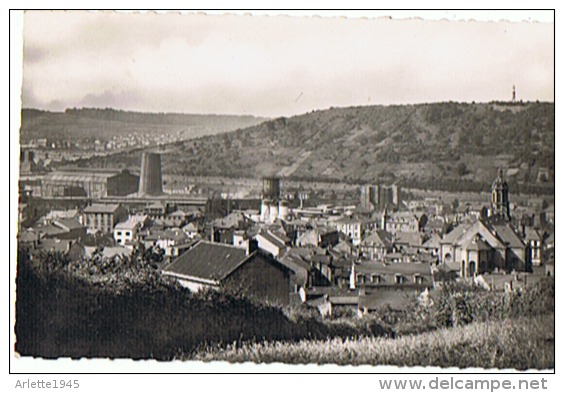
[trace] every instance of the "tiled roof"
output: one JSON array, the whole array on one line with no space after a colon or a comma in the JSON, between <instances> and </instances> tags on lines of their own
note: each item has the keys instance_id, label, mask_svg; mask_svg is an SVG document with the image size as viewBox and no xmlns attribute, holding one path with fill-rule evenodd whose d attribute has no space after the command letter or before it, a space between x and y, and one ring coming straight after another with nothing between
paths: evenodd
<instances>
[{"instance_id":1,"label":"tiled roof","mask_svg":"<svg viewBox=\"0 0 564 393\"><path fill-rule=\"evenodd\" d=\"M119 208L119 204L92 204L84 209L84 213L113 213Z\"/></svg>"},{"instance_id":2,"label":"tiled roof","mask_svg":"<svg viewBox=\"0 0 564 393\"><path fill-rule=\"evenodd\" d=\"M527 227L525 232L526 234L526 239L529 241L540 241L543 239L542 238L538 231L531 227Z\"/></svg>"},{"instance_id":3,"label":"tiled roof","mask_svg":"<svg viewBox=\"0 0 564 393\"><path fill-rule=\"evenodd\" d=\"M310 269L310 264L302 259L299 255L294 254L290 253L286 253L280 260L280 262L287 267L296 272L300 269L307 271Z\"/></svg>"},{"instance_id":4,"label":"tiled roof","mask_svg":"<svg viewBox=\"0 0 564 393\"><path fill-rule=\"evenodd\" d=\"M490 250L492 249L489 244L486 243L481 237L477 236L474 236L476 237L470 239L464 244L463 244L462 248L465 249L469 251L485 251Z\"/></svg>"},{"instance_id":5,"label":"tiled roof","mask_svg":"<svg viewBox=\"0 0 564 393\"><path fill-rule=\"evenodd\" d=\"M350 217L346 216L341 218L334 221L335 224L359 224L375 222L375 220L365 217L358 217L360 216L354 217Z\"/></svg>"},{"instance_id":6,"label":"tiled roof","mask_svg":"<svg viewBox=\"0 0 564 393\"><path fill-rule=\"evenodd\" d=\"M418 246L422 245L422 235L417 232L397 232L396 235L396 243L408 244L409 245L414 246Z\"/></svg>"},{"instance_id":7,"label":"tiled roof","mask_svg":"<svg viewBox=\"0 0 564 393\"><path fill-rule=\"evenodd\" d=\"M336 229L330 227L324 226L320 226L315 229L319 234L320 235L324 235L337 232Z\"/></svg>"},{"instance_id":8,"label":"tiled roof","mask_svg":"<svg viewBox=\"0 0 564 393\"><path fill-rule=\"evenodd\" d=\"M358 296L330 296L328 301L334 305L342 305L355 306L358 304L359 298Z\"/></svg>"},{"instance_id":9,"label":"tiled roof","mask_svg":"<svg viewBox=\"0 0 564 393\"><path fill-rule=\"evenodd\" d=\"M67 182L88 181L102 181L114 176L115 176L121 172L117 170L112 171L108 170L103 172L94 172L86 171L82 172L78 171L58 171L46 174L44 179L47 181L54 182L63 181Z\"/></svg>"},{"instance_id":10,"label":"tiled roof","mask_svg":"<svg viewBox=\"0 0 564 393\"><path fill-rule=\"evenodd\" d=\"M358 297L358 305L359 309L373 310L386 305L390 306L392 309L397 310L405 309L410 304L409 295L403 291L399 291L395 290L391 291L387 290L380 290L368 295L363 295Z\"/></svg>"},{"instance_id":11,"label":"tiled roof","mask_svg":"<svg viewBox=\"0 0 564 393\"><path fill-rule=\"evenodd\" d=\"M71 209L67 210L53 210L44 217L48 220L57 219L68 218L72 218L76 217L78 213L78 209Z\"/></svg>"},{"instance_id":12,"label":"tiled roof","mask_svg":"<svg viewBox=\"0 0 564 393\"><path fill-rule=\"evenodd\" d=\"M289 242L290 242L290 238L286 236L286 234L284 231L283 227L271 227L267 230L269 234L277 239L281 242L285 244Z\"/></svg>"},{"instance_id":13,"label":"tiled roof","mask_svg":"<svg viewBox=\"0 0 564 393\"><path fill-rule=\"evenodd\" d=\"M313 247L304 247L294 246L296 247L292 247L290 251L292 254L299 255L299 256L307 261L310 261L313 254L314 254L316 249Z\"/></svg>"},{"instance_id":14,"label":"tiled roof","mask_svg":"<svg viewBox=\"0 0 564 393\"><path fill-rule=\"evenodd\" d=\"M200 241L198 244L180 256L169 265L162 269L166 273L171 273L214 281L218 282L225 278L239 266L249 257L244 249L229 245L205 241Z\"/></svg>"},{"instance_id":15,"label":"tiled roof","mask_svg":"<svg viewBox=\"0 0 564 393\"><path fill-rule=\"evenodd\" d=\"M43 239L39 247L45 250L55 251L56 252L66 252L70 249L70 245L73 244L71 240L48 239Z\"/></svg>"},{"instance_id":16,"label":"tiled roof","mask_svg":"<svg viewBox=\"0 0 564 393\"><path fill-rule=\"evenodd\" d=\"M77 219L70 218L66 218L66 219L61 218L54 221L55 225L59 224L70 230L84 228L85 226L80 223Z\"/></svg>"},{"instance_id":17,"label":"tiled roof","mask_svg":"<svg viewBox=\"0 0 564 393\"><path fill-rule=\"evenodd\" d=\"M491 289L496 290L504 290L506 286L512 285L513 289L522 288L527 286L531 286L535 284L545 277L542 275L529 274L525 273L521 273L517 275L513 274L488 274L482 275L485 282Z\"/></svg>"},{"instance_id":18,"label":"tiled roof","mask_svg":"<svg viewBox=\"0 0 564 393\"><path fill-rule=\"evenodd\" d=\"M388 232L384 230L376 230L363 240L361 244L365 245L381 247L388 247L392 242L392 235Z\"/></svg>"},{"instance_id":19,"label":"tiled roof","mask_svg":"<svg viewBox=\"0 0 564 393\"><path fill-rule=\"evenodd\" d=\"M386 264L379 262L368 262L370 263L358 264L355 265L355 270L357 273L370 274L380 274L384 275L395 274L405 274L410 275L414 274L427 275L432 275L431 270L429 265L424 263L394 263Z\"/></svg>"},{"instance_id":20,"label":"tiled roof","mask_svg":"<svg viewBox=\"0 0 564 393\"><path fill-rule=\"evenodd\" d=\"M331 265L338 268L350 268L352 265L352 261L347 259L343 256L337 256L333 255L333 260L331 261Z\"/></svg>"},{"instance_id":21,"label":"tiled roof","mask_svg":"<svg viewBox=\"0 0 564 393\"><path fill-rule=\"evenodd\" d=\"M257 235L257 236L261 236L271 243L275 245L277 247L283 249L285 248L285 244L283 243L277 238L267 231L262 231L261 229Z\"/></svg>"},{"instance_id":22,"label":"tiled roof","mask_svg":"<svg viewBox=\"0 0 564 393\"><path fill-rule=\"evenodd\" d=\"M160 201L156 201L145 208L147 209L165 209L165 206Z\"/></svg>"},{"instance_id":23,"label":"tiled roof","mask_svg":"<svg viewBox=\"0 0 564 393\"><path fill-rule=\"evenodd\" d=\"M47 236L54 236L63 234L68 233L68 231L57 226L52 223L48 223L50 224L34 227L34 230L42 235Z\"/></svg>"},{"instance_id":24,"label":"tiled roof","mask_svg":"<svg viewBox=\"0 0 564 393\"><path fill-rule=\"evenodd\" d=\"M468 240L475 237L476 235L480 235L486 243L488 243L492 248L496 248L505 247L504 243L500 239L500 237L495 235L491 228L485 225L481 220L477 220L458 241L457 245L467 244Z\"/></svg>"},{"instance_id":25,"label":"tiled roof","mask_svg":"<svg viewBox=\"0 0 564 393\"><path fill-rule=\"evenodd\" d=\"M388 260L399 259L403 259L403 254L400 252L395 252L391 253L387 253L384 258Z\"/></svg>"},{"instance_id":26,"label":"tiled roof","mask_svg":"<svg viewBox=\"0 0 564 393\"><path fill-rule=\"evenodd\" d=\"M498 225L493 227L497 233L497 237L512 248L524 248L525 246L519 236L514 232L512 228L506 225Z\"/></svg>"},{"instance_id":27,"label":"tiled roof","mask_svg":"<svg viewBox=\"0 0 564 393\"><path fill-rule=\"evenodd\" d=\"M127 221L118 223L114 228L119 230L119 229L123 230L128 229L135 229L138 224L139 223L129 220Z\"/></svg>"},{"instance_id":28,"label":"tiled roof","mask_svg":"<svg viewBox=\"0 0 564 393\"><path fill-rule=\"evenodd\" d=\"M145 240L149 241L165 239L163 240L172 240L178 242L187 240L187 236L184 231L177 229L175 230L169 229L162 231L162 230L150 232L145 238Z\"/></svg>"},{"instance_id":29,"label":"tiled roof","mask_svg":"<svg viewBox=\"0 0 564 393\"><path fill-rule=\"evenodd\" d=\"M192 222L190 223L189 223L182 228L185 232L197 232L199 227Z\"/></svg>"},{"instance_id":30,"label":"tiled roof","mask_svg":"<svg viewBox=\"0 0 564 393\"><path fill-rule=\"evenodd\" d=\"M171 217L180 217L182 218L186 217L187 213L181 210L178 210L174 212L169 214L168 216Z\"/></svg>"},{"instance_id":31,"label":"tiled roof","mask_svg":"<svg viewBox=\"0 0 564 393\"><path fill-rule=\"evenodd\" d=\"M460 263L455 261L450 261L452 262L446 262L439 266L439 268L448 272L455 272L460 271Z\"/></svg>"},{"instance_id":32,"label":"tiled roof","mask_svg":"<svg viewBox=\"0 0 564 393\"><path fill-rule=\"evenodd\" d=\"M417 254L414 259L417 261L424 263L436 263L438 260L438 256L434 256L429 254L423 253L419 253L421 254Z\"/></svg>"},{"instance_id":33,"label":"tiled roof","mask_svg":"<svg viewBox=\"0 0 564 393\"><path fill-rule=\"evenodd\" d=\"M469 226L461 225L446 235L441 244L452 244L462 248L469 246L476 236L480 236L486 244L487 243L491 248L495 248L497 249L506 247L504 243L505 241L499 235L495 235L491 227L486 226L482 221L477 220Z\"/></svg>"},{"instance_id":34,"label":"tiled roof","mask_svg":"<svg viewBox=\"0 0 564 393\"><path fill-rule=\"evenodd\" d=\"M332 259L330 255L326 255L316 254L312 256L311 260L316 263L319 263L327 265L330 264Z\"/></svg>"},{"instance_id":35,"label":"tiled roof","mask_svg":"<svg viewBox=\"0 0 564 393\"><path fill-rule=\"evenodd\" d=\"M39 240L39 234L36 232L32 230L26 230L28 231L23 231L19 233L18 234L18 240L24 242L31 242Z\"/></svg>"},{"instance_id":36,"label":"tiled roof","mask_svg":"<svg viewBox=\"0 0 564 393\"><path fill-rule=\"evenodd\" d=\"M332 248L334 249L334 250L347 253L351 251L353 247L351 243L347 240L340 240L338 244Z\"/></svg>"},{"instance_id":37,"label":"tiled roof","mask_svg":"<svg viewBox=\"0 0 564 393\"><path fill-rule=\"evenodd\" d=\"M457 226L451 231L445 235L444 235L443 239L440 243L453 244L469 229L470 225L465 224L461 224Z\"/></svg>"},{"instance_id":38,"label":"tiled roof","mask_svg":"<svg viewBox=\"0 0 564 393\"><path fill-rule=\"evenodd\" d=\"M423 244L424 247L429 248L436 248L440 247L440 241L442 240L440 236L438 234L434 233L433 233L429 239L425 242Z\"/></svg>"}]
</instances>

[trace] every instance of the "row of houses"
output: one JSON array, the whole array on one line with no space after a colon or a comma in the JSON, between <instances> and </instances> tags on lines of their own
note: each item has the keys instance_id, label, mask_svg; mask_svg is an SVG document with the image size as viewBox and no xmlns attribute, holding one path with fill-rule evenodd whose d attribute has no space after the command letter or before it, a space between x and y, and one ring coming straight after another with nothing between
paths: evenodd
<instances>
[{"instance_id":1,"label":"row of houses","mask_svg":"<svg viewBox=\"0 0 564 393\"><path fill-rule=\"evenodd\" d=\"M132 213L115 204L92 204L70 220L79 221L79 229L52 221L43 229L45 239L50 236L60 239L63 230L71 239L87 233L112 234L117 248L130 250L137 244L162 249L166 258L161 273L175 278L192 290L226 287L278 303L305 302L312 304L354 307L367 312L383 304L405 305L406 296L418 295L434 289L436 272L441 270L463 279L480 279L491 288L498 288L498 277L511 277L515 274L545 274L547 265L542 258L550 244L546 235L528 227L518 230L506 222L485 221L472 216L465 216L445 231L445 222L438 222L432 231L426 229L435 218L409 212L381 212L371 217L355 213L353 208L334 209L327 207L301 210L287 217L261 222L259 211L233 211L225 216L212 219L193 212L175 210L158 202Z\"/></svg>"}]
</instances>

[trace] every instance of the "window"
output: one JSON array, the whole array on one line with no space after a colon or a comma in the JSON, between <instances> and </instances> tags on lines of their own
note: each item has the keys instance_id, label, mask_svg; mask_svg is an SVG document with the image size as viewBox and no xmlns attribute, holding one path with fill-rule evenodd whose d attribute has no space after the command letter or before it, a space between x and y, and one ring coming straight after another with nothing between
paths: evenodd
<instances>
[{"instance_id":1,"label":"window","mask_svg":"<svg viewBox=\"0 0 564 393\"><path fill-rule=\"evenodd\" d=\"M360 274L357 274L357 283L359 284L363 284L365 283L365 279L364 275Z\"/></svg>"},{"instance_id":2,"label":"window","mask_svg":"<svg viewBox=\"0 0 564 393\"><path fill-rule=\"evenodd\" d=\"M119 230L117 233L117 236L121 236L122 234L121 230L120 232Z\"/></svg>"},{"instance_id":3,"label":"window","mask_svg":"<svg viewBox=\"0 0 564 393\"><path fill-rule=\"evenodd\" d=\"M379 275L372 275L371 279L373 283L380 284L382 280L381 281L381 276Z\"/></svg>"},{"instance_id":4,"label":"window","mask_svg":"<svg viewBox=\"0 0 564 393\"><path fill-rule=\"evenodd\" d=\"M423 280L422 276L419 274L415 274L413 277L415 285L416 284L422 284Z\"/></svg>"},{"instance_id":5,"label":"window","mask_svg":"<svg viewBox=\"0 0 564 393\"><path fill-rule=\"evenodd\" d=\"M131 232L129 231L128 231L124 234L127 236L131 236Z\"/></svg>"},{"instance_id":6,"label":"window","mask_svg":"<svg viewBox=\"0 0 564 393\"><path fill-rule=\"evenodd\" d=\"M401 275L397 274L395 277L395 283L398 284L402 284L404 281L404 277Z\"/></svg>"}]
</instances>

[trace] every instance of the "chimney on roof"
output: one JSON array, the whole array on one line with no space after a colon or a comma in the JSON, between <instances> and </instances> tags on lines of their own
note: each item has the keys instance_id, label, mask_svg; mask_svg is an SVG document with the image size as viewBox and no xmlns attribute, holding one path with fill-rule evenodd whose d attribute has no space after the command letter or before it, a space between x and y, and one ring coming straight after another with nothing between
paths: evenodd
<instances>
[{"instance_id":1,"label":"chimney on roof","mask_svg":"<svg viewBox=\"0 0 564 393\"><path fill-rule=\"evenodd\" d=\"M355 264L353 261L351 268L351 270L349 280L349 288L354 290L355 288L356 290L356 273Z\"/></svg>"},{"instance_id":2,"label":"chimney on roof","mask_svg":"<svg viewBox=\"0 0 564 393\"><path fill-rule=\"evenodd\" d=\"M246 255L249 255L258 249L258 242L257 240L253 238L249 238L248 241L248 246L246 249Z\"/></svg>"}]
</instances>

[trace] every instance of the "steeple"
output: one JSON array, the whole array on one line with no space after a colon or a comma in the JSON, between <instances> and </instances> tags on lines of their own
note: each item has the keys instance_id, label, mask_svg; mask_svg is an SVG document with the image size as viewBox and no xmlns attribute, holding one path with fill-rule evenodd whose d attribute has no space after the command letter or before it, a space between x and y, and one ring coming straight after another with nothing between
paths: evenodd
<instances>
[{"instance_id":1,"label":"steeple","mask_svg":"<svg viewBox=\"0 0 564 393\"><path fill-rule=\"evenodd\" d=\"M510 220L509 193L508 189L508 185L503 176L503 171L501 167L499 167L497 177L493 182L491 191L492 193L491 203L492 211L493 215L502 217L507 220Z\"/></svg>"},{"instance_id":2,"label":"steeple","mask_svg":"<svg viewBox=\"0 0 564 393\"><path fill-rule=\"evenodd\" d=\"M387 219L388 219L387 207L385 207L381 217L381 221L380 225L382 230L386 230Z\"/></svg>"}]
</instances>

